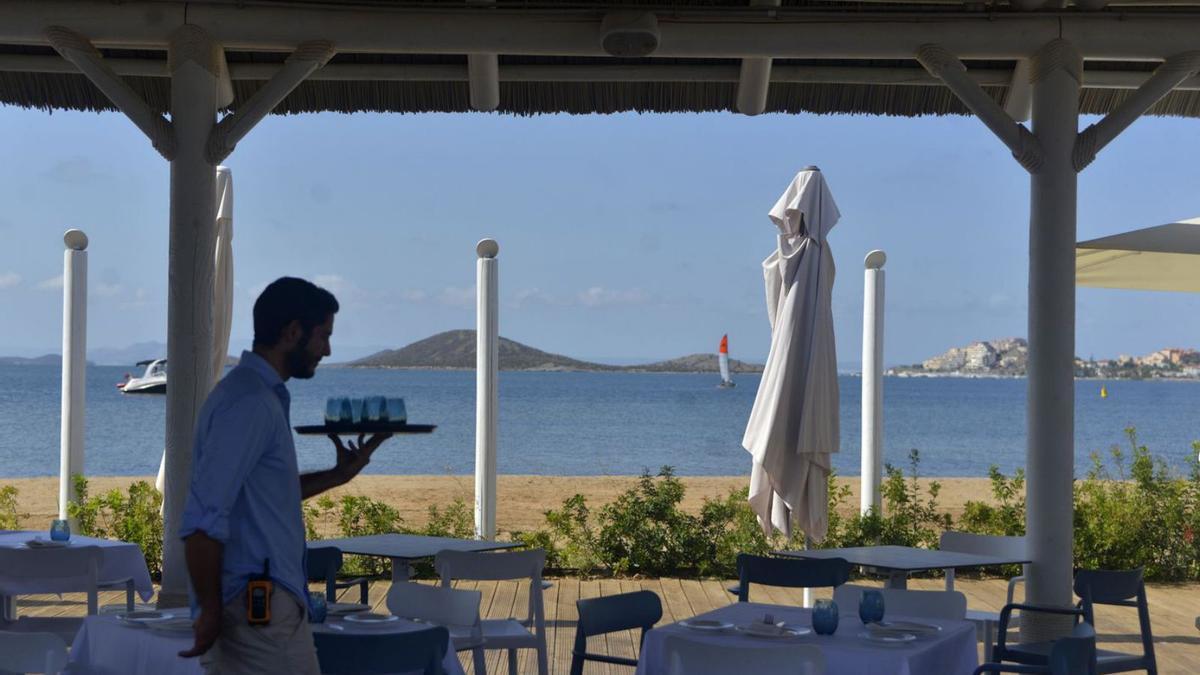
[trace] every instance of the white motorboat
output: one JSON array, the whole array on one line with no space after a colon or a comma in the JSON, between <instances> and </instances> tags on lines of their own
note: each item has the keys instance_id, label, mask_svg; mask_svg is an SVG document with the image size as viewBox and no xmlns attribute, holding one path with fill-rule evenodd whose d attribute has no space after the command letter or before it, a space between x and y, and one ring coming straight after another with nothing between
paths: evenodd
<instances>
[{"instance_id":1,"label":"white motorboat","mask_svg":"<svg viewBox=\"0 0 1200 675\"><path fill-rule=\"evenodd\" d=\"M138 362L137 366L147 366L142 377L132 377L128 372L125 376L125 380L117 384L117 388L126 394L165 394L167 382L167 359L156 359Z\"/></svg>"}]
</instances>

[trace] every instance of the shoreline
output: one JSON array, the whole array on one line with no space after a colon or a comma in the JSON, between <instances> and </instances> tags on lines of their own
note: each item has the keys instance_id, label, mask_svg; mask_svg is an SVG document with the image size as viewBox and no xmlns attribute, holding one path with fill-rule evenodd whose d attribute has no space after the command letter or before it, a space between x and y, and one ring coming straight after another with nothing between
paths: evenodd
<instances>
[{"instance_id":1,"label":"shoreline","mask_svg":"<svg viewBox=\"0 0 1200 675\"><path fill-rule=\"evenodd\" d=\"M551 476L502 474L497 477L497 526L500 531L529 530L544 525L544 511L559 508L564 500L578 493L584 495L590 508L599 508L638 483L640 476ZM343 495L368 496L396 508L408 526L422 526L427 522L429 506L445 507L460 499L473 510L474 476L365 474L327 494L336 499ZM27 478L0 478L0 487L11 485L18 489L17 504L23 528L38 529L47 525L57 514L58 476ZM922 477L919 481L924 490L932 480L942 484L937 507L958 520L967 501L991 502L990 480L985 477ZM749 476L677 476L686 489L681 507L687 512L698 513L705 499L724 498L730 491L747 487ZM116 489L125 490L131 483L141 480L153 484L155 476L90 476L89 493L94 496ZM837 482L850 488L852 493L845 501L843 511L850 513L858 511L858 477L838 477Z\"/></svg>"}]
</instances>

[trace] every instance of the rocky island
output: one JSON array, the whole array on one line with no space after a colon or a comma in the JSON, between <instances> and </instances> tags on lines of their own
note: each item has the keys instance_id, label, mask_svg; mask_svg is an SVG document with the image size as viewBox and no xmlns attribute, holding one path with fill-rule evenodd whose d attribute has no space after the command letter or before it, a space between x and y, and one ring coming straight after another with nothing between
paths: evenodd
<instances>
[{"instance_id":1,"label":"rocky island","mask_svg":"<svg viewBox=\"0 0 1200 675\"><path fill-rule=\"evenodd\" d=\"M543 351L506 338L501 337L499 347L499 369L507 371L631 372L670 372L683 373L718 372L717 354L695 354L661 362L631 365L616 365L593 363ZM474 369L476 362L476 335L474 330L454 330L437 334L398 349L384 351L341 365L349 367L416 369ZM753 373L762 371L762 366L731 359L730 366L733 373Z\"/></svg>"}]
</instances>

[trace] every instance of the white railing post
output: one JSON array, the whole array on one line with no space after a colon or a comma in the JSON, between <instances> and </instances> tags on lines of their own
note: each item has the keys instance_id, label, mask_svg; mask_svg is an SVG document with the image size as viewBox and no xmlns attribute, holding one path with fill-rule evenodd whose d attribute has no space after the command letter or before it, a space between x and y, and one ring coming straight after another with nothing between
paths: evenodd
<instances>
[{"instance_id":1,"label":"white railing post","mask_svg":"<svg viewBox=\"0 0 1200 675\"><path fill-rule=\"evenodd\" d=\"M880 250L873 250L865 258L862 365L861 380L861 448L860 511L863 516L873 510L878 514L882 514L881 492L882 468L883 411L882 394L884 313L884 266L887 254Z\"/></svg>"},{"instance_id":2,"label":"white railing post","mask_svg":"<svg viewBox=\"0 0 1200 675\"><path fill-rule=\"evenodd\" d=\"M498 349L499 345L498 326L498 245L493 239L484 239L477 244L477 357L475 507L475 526L477 539L493 539L496 535L496 467L498 380Z\"/></svg>"},{"instance_id":3,"label":"white railing post","mask_svg":"<svg viewBox=\"0 0 1200 675\"><path fill-rule=\"evenodd\" d=\"M59 519L67 518L68 504L76 498L73 477L84 473L84 436L86 368L87 299L87 252L88 238L82 230L72 229L64 234L63 315L61 421Z\"/></svg>"}]
</instances>

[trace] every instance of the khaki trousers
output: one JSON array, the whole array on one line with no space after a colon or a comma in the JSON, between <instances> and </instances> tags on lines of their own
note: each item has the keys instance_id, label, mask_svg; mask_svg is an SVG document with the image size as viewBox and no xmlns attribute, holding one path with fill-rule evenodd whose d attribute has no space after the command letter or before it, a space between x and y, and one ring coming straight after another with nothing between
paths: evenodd
<instances>
[{"instance_id":1,"label":"khaki trousers","mask_svg":"<svg viewBox=\"0 0 1200 675\"><path fill-rule=\"evenodd\" d=\"M276 586L271 597L271 622L264 626L252 626L247 623L245 590L224 607L220 634L213 648L201 657L201 663L208 675L241 675L278 674L319 675L320 671L310 626L307 620L307 608L289 592Z\"/></svg>"}]
</instances>

